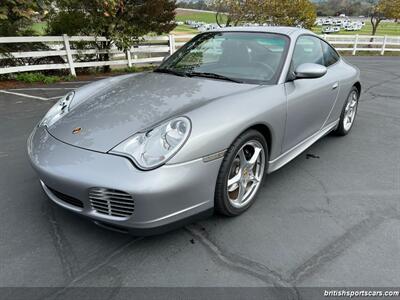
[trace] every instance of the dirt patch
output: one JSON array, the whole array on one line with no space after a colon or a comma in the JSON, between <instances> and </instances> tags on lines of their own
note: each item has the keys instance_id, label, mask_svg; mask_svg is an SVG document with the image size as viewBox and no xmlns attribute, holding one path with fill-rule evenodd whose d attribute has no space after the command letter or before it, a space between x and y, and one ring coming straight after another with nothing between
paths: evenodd
<instances>
[{"instance_id":1,"label":"dirt patch","mask_svg":"<svg viewBox=\"0 0 400 300\"><path fill-rule=\"evenodd\" d=\"M194 13L194 11L185 10L177 9L176 10L176 15L178 16L193 15Z\"/></svg>"}]
</instances>

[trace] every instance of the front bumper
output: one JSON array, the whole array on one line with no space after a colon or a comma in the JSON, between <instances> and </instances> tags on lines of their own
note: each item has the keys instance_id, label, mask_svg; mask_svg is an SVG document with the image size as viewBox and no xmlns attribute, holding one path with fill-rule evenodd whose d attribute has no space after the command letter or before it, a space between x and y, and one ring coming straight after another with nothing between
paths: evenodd
<instances>
[{"instance_id":1,"label":"front bumper","mask_svg":"<svg viewBox=\"0 0 400 300\"><path fill-rule=\"evenodd\" d=\"M124 229L135 234L144 235L158 233L179 225L188 219L211 214L213 209L215 185L222 158L208 162L198 159L181 164L165 165L152 171L142 171L138 169L126 158L79 148L62 142L53 137L42 127L36 127L28 140L28 154L32 164L39 176L44 190L51 200L61 206L93 220L112 229ZM93 208L89 200L89 188L98 187L123 191L131 195L134 201L134 212L129 217L118 217L100 213ZM59 197L52 190L80 200L83 204L83 208L76 206L64 201Z\"/></svg>"}]
</instances>

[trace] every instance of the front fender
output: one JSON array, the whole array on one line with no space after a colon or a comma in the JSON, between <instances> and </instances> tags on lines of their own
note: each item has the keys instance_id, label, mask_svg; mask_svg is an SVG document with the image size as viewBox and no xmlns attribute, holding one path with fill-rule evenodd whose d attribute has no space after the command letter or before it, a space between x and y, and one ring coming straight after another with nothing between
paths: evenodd
<instances>
[{"instance_id":1,"label":"front fender","mask_svg":"<svg viewBox=\"0 0 400 300\"><path fill-rule=\"evenodd\" d=\"M255 125L263 124L269 128L271 136L270 160L280 155L281 151L282 140L284 135L286 119L286 97L283 85L275 85L273 86L261 86L255 89L249 91L213 101L191 111L186 114L192 120L192 132L187 142L182 148L167 164L181 163L204 157L211 154L219 152L228 148L239 135L247 129Z\"/></svg>"}]
</instances>

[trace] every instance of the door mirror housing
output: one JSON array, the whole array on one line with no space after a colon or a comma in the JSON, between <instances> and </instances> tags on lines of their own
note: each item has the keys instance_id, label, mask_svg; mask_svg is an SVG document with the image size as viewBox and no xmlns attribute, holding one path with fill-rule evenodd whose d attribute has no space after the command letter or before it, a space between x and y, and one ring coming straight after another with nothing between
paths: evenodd
<instances>
[{"instance_id":1,"label":"door mirror housing","mask_svg":"<svg viewBox=\"0 0 400 300\"><path fill-rule=\"evenodd\" d=\"M295 77L295 79L318 78L323 77L327 72L327 68L324 66L319 64L311 63L303 63L297 67L294 73Z\"/></svg>"}]
</instances>

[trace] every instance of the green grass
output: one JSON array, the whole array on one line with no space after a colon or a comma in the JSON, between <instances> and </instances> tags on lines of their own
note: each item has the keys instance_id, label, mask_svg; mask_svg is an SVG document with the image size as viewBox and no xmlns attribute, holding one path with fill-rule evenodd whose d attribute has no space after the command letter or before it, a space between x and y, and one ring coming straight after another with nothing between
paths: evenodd
<instances>
[{"instance_id":1,"label":"green grass","mask_svg":"<svg viewBox=\"0 0 400 300\"><path fill-rule=\"evenodd\" d=\"M39 35L44 35L45 33L45 31L47 24L46 22L39 22L32 25L32 30Z\"/></svg>"},{"instance_id":2,"label":"green grass","mask_svg":"<svg viewBox=\"0 0 400 300\"><path fill-rule=\"evenodd\" d=\"M382 22L378 27L376 35L391 35L400 36L400 23L388 22ZM335 33L335 34L346 35L353 35L357 34L364 35L371 35L372 33L372 26L369 21L366 21L366 24L361 30L357 31L346 31L342 29L339 33ZM321 26L317 26L312 29L315 33L320 34L321 34L322 27Z\"/></svg>"},{"instance_id":3,"label":"green grass","mask_svg":"<svg viewBox=\"0 0 400 300\"><path fill-rule=\"evenodd\" d=\"M199 22L212 23L216 23L216 19L215 15L217 14L210 12L195 12L178 10L176 17L176 21L183 21L190 20Z\"/></svg>"},{"instance_id":4,"label":"green grass","mask_svg":"<svg viewBox=\"0 0 400 300\"><path fill-rule=\"evenodd\" d=\"M40 83L49 84L56 83L62 81L71 81L77 79L71 75L64 76L46 75L39 72L24 72L16 74L11 77L4 78L0 78L4 80L14 79L14 80L30 84L35 83ZM152 70L156 67L152 65L145 65L143 66L136 66L121 68L116 68L111 70L111 73L118 74L130 73L134 73L148 71ZM87 74L92 75L103 74L103 72L95 69L91 69Z\"/></svg>"},{"instance_id":5,"label":"green grass","mask_svg":"<svg viewBox=\"0 0 400 300\"><path fill-rule=\"evenodd\" d=\"M186 25L179 25L170 33L175 34L195 34L199 33L197 29L191 28L190 26Z\"/></svg>"},{"instance_id":6,"label":"green grass","mask_svg":"<svg viewBox=\"0 0 400 300\"><path fill-rule=\"evenodd\" d=\"M381 57L381 55L379 51L357 51L356 56L377 56ZM393 56L397 57L400 56L400 52L391 51L386 51L384 54L384 56ZM352 56L352 51L339 51L339 53L343 56Z\"/></svg>"},{"instance_id":7,"label":"green grass","mask_svg":"<svg viewBox=\"0 0 400 300\"><path fill-rule=\"evenodd\" d=\"M41 83L48 84L55 83L61 81L70 81L74 79L74 77L69 75L67 76L51 76L45 75L41 73L36 72L32 73L28 72L29 73L20 73L15 75L15 80L20 81L26 83Z\"/></svg>"}]
</instances>

